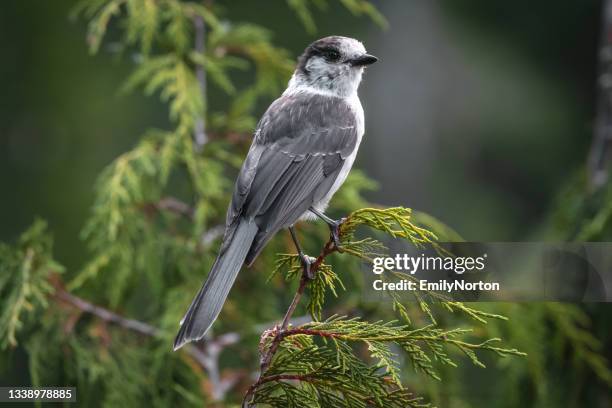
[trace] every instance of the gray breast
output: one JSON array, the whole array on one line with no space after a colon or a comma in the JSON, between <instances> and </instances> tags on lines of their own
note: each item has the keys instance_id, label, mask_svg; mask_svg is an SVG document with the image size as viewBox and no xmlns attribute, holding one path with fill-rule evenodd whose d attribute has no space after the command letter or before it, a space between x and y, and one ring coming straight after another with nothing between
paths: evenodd
<instances>
[{"instance_id":1,"label":"gray breast","mask_svg":"<svg viewBox=\"0 0 612 408\"><path fill-rule=\"evenodd\" d=\"M326 209L332 197L342 185L346 179L355 161L364 132L364 114L363 109L357 94L354 95L345 99L350 108L351 113L354 115L354 121L356 128L357 138L357 142L352 152L346 156L345 161L334 183L328 193L318 202L314 204L315 208L322 212ZM302 217L302 219L312 219L311 213L307 212Z\"/></svg>"}]
</instances>

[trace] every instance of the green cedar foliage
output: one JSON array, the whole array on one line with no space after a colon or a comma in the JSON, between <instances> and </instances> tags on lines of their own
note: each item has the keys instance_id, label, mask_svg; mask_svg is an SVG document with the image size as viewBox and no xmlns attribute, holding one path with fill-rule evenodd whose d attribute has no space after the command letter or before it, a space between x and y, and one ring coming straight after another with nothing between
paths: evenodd
<instances>
[{"instance_id":1,"label":"green cedar foliage","mask_svg":"<svg viewBox=\"0 0 612 408\"><path fill-rule=\"evenodd\" d=\"M22 234L17 244L13 247L0 243L0 345L3 349L9 346L14 347L17 343L16 334L26 323L36 317L33 312L48 307L49 303L47 298L54 291L50 281L52 274L63 273L63 267L54 261L51 254L52 248L52 240L46 231L47 225L43 220L37 220L29 229Z\"/></svg>"},{"instance_id":2,"label":"green cedar foliage","mask_svg":"<svg viewBox=\"0 0 612 408\"><path fill-rule=\"evenodd\" d=\"M370 262L373 256L385 255L387 249L381 241L371 237L357 238L357 228L366 226L392 236L405 239L414 245L434 244L435 235L412 223L410 209L398 207L386 209L368 208L355 211L346 218L340 229L341 247L335 248L328 242L315 262L317 266L315 279L308 283L310 298L307 309L315 321L294 327L283 328L276 327L264 333L259 347L263 360L270 351L274 354L268 367L262 367L263 371L245 400L249 404L279 407L325 407L329 406L356 407L422 407L430 405L407 391L401 381L400 366L397 353L402 352L409 358L415 370L440 381L433 363L457 367L448 350L451 346L461 352L478 367L486 368L476 351L490 351L502 357L510 355L525 356L523 352L498 346L499 338L491 338L477 343L469 342L464 338L473 330L460 328L447 330L437 326L425 297L439 304L449 311L460 311L484 324L489 319L506 319L502 316L480 311L458 302L451 302L437 297L432 293L416 293L419 304L431 319L429 324L419 327L411 323L405 306L397 295L390 293L401 320L368 322L361 319L334 315L320 322L326 289L336 297L338 288L344 288L342 281L325 259L334 250ZM287 280L301 277L302 271L298 255L280 255L273 274L285 272ZM386 274L406 279L411 276L390 270Z\"/></svg>"}]
</instances>

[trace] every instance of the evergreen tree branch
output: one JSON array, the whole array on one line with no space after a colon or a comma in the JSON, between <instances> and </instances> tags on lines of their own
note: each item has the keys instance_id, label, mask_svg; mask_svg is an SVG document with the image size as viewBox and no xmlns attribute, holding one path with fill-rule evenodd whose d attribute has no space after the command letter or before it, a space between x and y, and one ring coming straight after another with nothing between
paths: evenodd
<instances>
[{"instance_id":1,"label":"evergreen tree branch","mask_svg":"<svg viewBox=\"0 0 612 408\"><path fill-rule=\"evenodd\" d=\"M326 290L336 294L335 285L344 285L325 258L333 252L341 252L370 263L373 256L383 256L386 252L385 244L373 238L357 238L356 233L359 226L367 226L396 238L402 238L419 248L428 244L437 249L436 236L412 222L410 208L395 207L386 209L366 208L354 211L342 223L339 233L341 244L338 248L330 237L311 266L315 278L308 280L298 255L280 254L273 275L285 269L287 279L300 277L297 289L280 325L263 332L260 342L261 360L259 378L248 389L243 399L243 408L258 405L277 407L293 406L298 407L343 406L358 408L370 406L385 407L422 407L430 405L405 390L400 379L400 364L394 349L400 350L410 358L415 369L437 380L441 380L433 363L457 367L448 350L451 346L460 351L476 366L485 368L476 351L492 352L501 357L526 355L516 349L495 346L501 339L491 338L475 343L464 340L472 331L468 329L445 330L438 327L423 296L415 292L420 306L431 318L432 324L414 328L400 299L393 298L395 308L406 322L368 322L336 315L319 322ZM314 321L290 328L288 323L302 297L307 286L310 294L309 310ZM504 317L479 311L464 305L431 296L449 310L460 310L483 324L487 319ZM354 350L357 345L365 346L374 364L368 362Z\"/></svg>"},{"instance_id":2,"label":"evergreen tree branch","mask_svg":"<svg viewBox=\"0 0 612 408\"><path fill-rule=\"evenodd\" d=\"M258 381L259 385L262 385L269 382L279 381L283 380L306 381L314 381L314 379L309 375L285 374L277 374L275 375L265 376Z\"/></svg>"},{"instance_id":3,"label":"evergreen tree branch","mask_svg":"<svg viewBox=\"0 0 612 408\"><path fill-rule=\"evenodd\" d=\"M148 203L143 206L146 208L153 208L158 211L168 211L186 218L191 221L195 221L195 214L196 210L188 204L174 197L167 196L154 203ZM222 236L225 230L225 225L217 225L209 228L201 235L200 243L205 247L209 246L213 241Z\"/></svg>"},{"instance_id":4,"label":"evergreen tree branch","mask_svg":"<svg viewBox=\"0 0 612 408\"><path fill-rule=\"evenodd\" d=\"M162 210L169 211L174 213L185 217L190 220L193 220L194 216L194 209L189 205L176 198L167 196L161 199L154 205L157 210Z\"/></svg>"},{"instance_id":5,"label":"evergreen tree branch","mask_svg":"<svg viewBox=\"0 0 612 408\"><path fill-rule=\"evenodd\" d=\"M74 307L83 312L90 313L103 320L109 322L116 324L126 329L151 337L157 337L161 335L161 330L146 323L133 319L126 318L100 306L95 305L56 286L55 296L60 300Z\"/></svg>"},{"instance_id":6,"label":"evergreen tree branch","mask_svg":"<svg viewBox=\"0 0 612 408\"><path fill-rule=\"evenodd\" d=\"M264 373L267 369L283 338L283 334L287 329L291 318L296 308L300 301L304 291L309 281L305 271L302 271L300 282L293 299L285 314L280 327L276 329L276 334L268 351L262 357L260 368L261 373ZM334 241L330 238L322 249L319 255L310 267L313 274L317 273L319 268L327 256L339 249L334 245Z\"/></svg>"},{"instance_id":7,"label":"evergreen tree branch","mask_svg":"<svg viewBox=\"0 0 612 408\"><path fill-rule=\"evenodd\" d=\"M261 341L262 356L260 362L260 372L258 380L249 387L243 399L243 406L249 406L248 401L253 395L256 389L263 384L272 380L264 376L285 335L294 312L302 297L309 280L305 270L302 270L300 281L292 301L287 310L280 326L273 329L274 337L267 351L264 351L264 344L268 335L268 330L263 333ZM321 250L318 256L310 266L311 273L315 276L327 256L339 250L331 236Z\"/></svg>"},{"instance_id":8,"label":"evergreen tree branch","mask_svg":"<svg viewBox=\"0 0 612 408\"><path fill-rule=\"evenodd\" d=\"M229 332L214 338L208 338L198 346L192 344L184 348L186 353L190 355L206 372L212 386L212 400L219 401L224 399L226 394L237 382L239 378L235 377L221 379L219 367L219 356L225 348L238 342L241 337L238 333ZM163 337L163 331L147 323L134 319L127 318L100 306L96 305L61 288L59 282L54 282L55 290L54 296L61 301L83 312L91 314L104 321L115 324L123 328L145 336L157 338Z\"/></svg>"}]
</instances>

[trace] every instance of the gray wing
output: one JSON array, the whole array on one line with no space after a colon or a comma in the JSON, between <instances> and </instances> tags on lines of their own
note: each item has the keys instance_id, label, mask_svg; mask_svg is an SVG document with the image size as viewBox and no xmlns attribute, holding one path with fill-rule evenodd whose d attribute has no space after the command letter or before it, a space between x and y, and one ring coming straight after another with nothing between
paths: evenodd
<instances>
[{"instance_id":1,"label":"gray wing","mask_svg":"<svg viewBox=\"0 0 612 408\"><path fill-rule=\"evenodd\" d=\"M239 217L255 220L259 230L245 262L250 265L272 236L280 229L291 225L315 203L322 199L330 190L340 171L345 160L355 149L358 138L355 116L346 102L339 98L308 94L286 95L275 101L261 119L252 145L238 177L227 217L228 226L234 224Z\"/></svg>"}]
</instances>

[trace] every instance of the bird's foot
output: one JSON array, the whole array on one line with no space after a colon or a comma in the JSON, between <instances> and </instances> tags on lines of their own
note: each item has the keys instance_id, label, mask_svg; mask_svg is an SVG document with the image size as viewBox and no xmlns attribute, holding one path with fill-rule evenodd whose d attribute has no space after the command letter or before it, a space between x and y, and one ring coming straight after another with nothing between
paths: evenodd
<instances>
[{"instance_id":1,"label":"bird's foot","mask_svg":"<svg viewBox=\"0 0 612 408\"><path fill-rule=\"evenodd\" d=\"M299 256L301 261L305 276L306 276L308 280L310 280L314 279L314 273L312 270L311 266L315 263L316 259L316 258L311 257L300 252Z\"/></svg>"},{"instance_id":2,"label":"bird's foot","mask_svg":"<svg viewBox=\"0 0 612 408\"><path fill-rule=\"evenodd\" d=\"M340 228L342 224L346 221L346 218L340 218L342 219L332 221L328 224L330 229L330 236L333 242L336 249L341 250L342 246L341 247L340 234Z\"/></svg>"}]
</instances>

